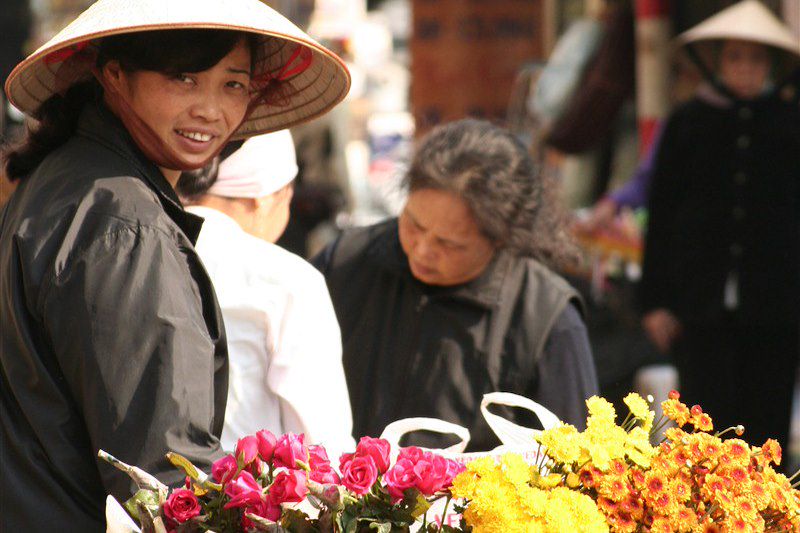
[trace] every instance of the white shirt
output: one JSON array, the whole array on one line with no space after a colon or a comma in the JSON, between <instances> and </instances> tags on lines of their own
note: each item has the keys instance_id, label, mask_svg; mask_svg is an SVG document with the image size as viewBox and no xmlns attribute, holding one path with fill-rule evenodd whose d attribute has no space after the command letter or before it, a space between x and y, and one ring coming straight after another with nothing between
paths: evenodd
<instances>
[{"instance_id":1,"label":"white shirt","mask_svg":"<svg viewBox=\"0 0 800 533\"><path fill-rule=\"evenodd\" d=\"M205 219L196 248L213 282L224 318L229 353L230 371L227 405L221 441L225 449L234 450L237 439L265 428L278 435L288 432L305 433L305 444L324 444L334 462L340 453L354 450L350 404L343 369L340 331L324 278L313 266L298 256L243 231L235 220L221 212L207 207L193 206L186 209Z\"/></svg>"}]
</instances>

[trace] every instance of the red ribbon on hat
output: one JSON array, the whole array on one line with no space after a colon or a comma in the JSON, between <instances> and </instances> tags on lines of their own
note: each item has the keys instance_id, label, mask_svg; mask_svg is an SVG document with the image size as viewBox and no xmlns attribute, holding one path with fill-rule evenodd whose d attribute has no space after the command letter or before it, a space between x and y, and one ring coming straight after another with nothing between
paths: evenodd
<instances>
[{"instance_id":1,"label":"red ribbon on hat","mask_svg":"<svg viewBox=\"0 0 800 533\"><path fill-rule=\"evenodd\" d=\"M49 54L44 58L44 62L49 65L54 63L63 62L84 51L89 46L90 42L88 41L83 41L55 51Z\"/></svg>"},{"instance_id":2,"label":"red ribbon on hat","mask_svg":"<svg viewBox=\"0 0 800 533\"><path fill-rule=\"evenodd\" d=\"M309 68L313 60L312 50L304 46L298 44L285 64L275 74L267 72L253 78L252 83L256 96L251 101L251 111L264 103L275 106L288 106L292 95L298 91L291 85L290 79L300 74Z\"/></svg>"},{"instance_id":3,"label":"red ribbon on hat","mask_svg":"<svg viewBox=\"0 0 800 533\"><path fill-rule=\"evenodd\" d=\"M305 46L301 45L297 45L293 51L290 57L277 73L273 74L266 72L259 76L253 78L253 82L261 84L265 84L276 81L285 81L289 78L300 74L309 68L313 60L313 56L311 50ZM300 62L295 67L290 66L299 58Z\"/></svg>"}]
</instances>

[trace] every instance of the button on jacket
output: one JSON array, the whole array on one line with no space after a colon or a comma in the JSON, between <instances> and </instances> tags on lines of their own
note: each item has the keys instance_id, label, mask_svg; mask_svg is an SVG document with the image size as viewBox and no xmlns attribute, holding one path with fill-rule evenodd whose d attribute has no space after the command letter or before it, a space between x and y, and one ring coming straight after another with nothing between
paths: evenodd
<instances>
[{"instance_id":1,"label":"button on jacket","mask_svg":"<svg viewBox=\"0 0 800 533\"><path fill-rule=\"evenodd\" d=\"M746 102L727 101L716 95L715 99L699 97L678 108L669 119L662 137L650 199L650 214L642 281L642 302L645 310L663 307L669 309L685 322L717 320L733 307L742 320L752 325L796 324L800 314L800 111L773 95ZM735 293L735 306L725 306L725 293Z\"/></svg>"},{"instance_id":2,"label":"button on jacket","mask_svg":"<svg viewBox=\"0 0 800 533\"><path fill-rule=\"evenodd\" d=\"M214 283L226 325L230 365L230 379L222 442L226 449L234 449L237 439L265 428L276 434L290 432L306 434L306 444L324 444L332 460L354 448L351 411L341 360L341 340L339 327L324 279L314 267L301 258L275 245L246 233L233 219L218 210L194 205L188 210L206 219L197 244L197 249Z\"/></svg>"},{"instance_id":3,"label":"button on jacket","mask_svg":"<svg viewBox=\"0 0 800 533\"><path fill-rule=\"evenodd\" d=\"M22 181L2 213L0 229L0 461L2 530L15 531L104 532L104 507L107 492L123 501L132 495L128 476L96 458L100 448L173 484L184 477L163 458L167 450L177 451L208 472L213 460L221 456L219 441L227 391L227 357L221 316L210 280L192 246L202 220L184 211L170 186L158 169L143 156L117 118L98 104L87 105L74 137L50 154L29 177Z\"/></svg>"},{"instance_id":4,"label":"button on jacket","mask_svg":"<svg viewBox=\"0 0 800 533\"><path fill-rule=\"evenodd\" d=\"M345 370L353 408L355 436L378 436L389 422L408 417L435 417L466 426L473 436L468 449L486 451L499 444L480 414L479 407L483 394L499 390L518 393L541 403L567 422L583 428L586 416L585 399L599 391L578 295L567 283L534 260L499 252L478 279L456 287L432 287L419 282L410 273L407 258L399 243L396 219L375 226L347 231L314 261L326 277L342 332ZM430 447L442 447L443 441L419 433L409 442ZM533 422L508 408L502 415L525 425Z\"/></svg>"}]
</instances>

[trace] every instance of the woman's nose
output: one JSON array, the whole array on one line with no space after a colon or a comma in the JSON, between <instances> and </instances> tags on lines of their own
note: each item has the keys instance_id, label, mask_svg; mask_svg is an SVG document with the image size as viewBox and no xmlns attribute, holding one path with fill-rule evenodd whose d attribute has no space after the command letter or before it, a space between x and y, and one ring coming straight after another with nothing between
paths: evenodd
<instances>
[{"instance_id":1,"label":"woman's nose","mask_svg":"<svg viewBox=\"0 0 800 533\"><path fill-rule=\"evenodd\" d=\"M209 122L213 122L220 119L222 115L221 98L213 89L200 93L197 100L192 107L191 112L193 117L202 119Z\"/></svg>"},{"instance_id":2,"label":"woman's nose","mask_svg":"<svg viewBox=\"0 0 800 533\"><path fill-rule=\"evenodd\" d=\"M418 238L415 246L414 250L418 258L423 260L427 260L432 259L435 255L435 250L434 245L431 238L423 235Z\"/></svg>"}]
</instances>

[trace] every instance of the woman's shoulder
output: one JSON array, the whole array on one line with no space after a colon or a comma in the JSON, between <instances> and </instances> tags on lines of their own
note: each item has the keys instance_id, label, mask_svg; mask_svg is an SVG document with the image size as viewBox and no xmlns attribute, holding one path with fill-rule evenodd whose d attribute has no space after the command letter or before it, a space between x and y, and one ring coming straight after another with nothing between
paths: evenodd
<instances>
[{"instance_id":1,"label":"woman's shoulder","mask_svg":"<svg viewBox=\"0 0 800 533\"><path fill-rule=\"evenodd\" d=\"M546 305L550 305L562 310L567 302L571 302L582 315L585 311L583 302L577 290L563 277L540 261L530 257L522 257L518 259L525 270L525 283L524 288L527 299L535 299Z\"/></svg>"}]
</instances>

